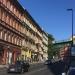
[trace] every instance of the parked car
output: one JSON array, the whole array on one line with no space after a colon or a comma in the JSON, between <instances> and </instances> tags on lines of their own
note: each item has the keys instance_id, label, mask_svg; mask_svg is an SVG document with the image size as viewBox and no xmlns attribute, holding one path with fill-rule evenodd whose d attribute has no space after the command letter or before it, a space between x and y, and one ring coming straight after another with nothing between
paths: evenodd
<instances>
[{"instance_id":1,"label":"parked car","mask_svg":"<svg viewBox=\"0 0 75 75\"><path fill-rule=\"evenodd\" d=\"M52 61L50 60L46 60L44 64L47 65L48 65L52 64Z\"/></svg>"},{"instance_id":2,"label":"parked car","mask_svg":"<svg viewBox=\"0 0 75 75\"><path fill-rule=\"evenodd\" d=\"M67 75L75 75L75 61L72 61L68 70Z\"/></svg>"},{"instance_id":3,"label":"parked car","mask_svg":"<svg viewBox=\"0 0 75 75\"><path fill-rule=\"evenodd\" d=\"M28 62L24 61L16 61L16 63L14 64L9 65L7 72L9 73L12 72L24 73L24 72L28 71L30 66Z\"/></svg>"},{"instance_id":4,"label":"parked car","mask_svg":"<svg viewBox=\"0 0 75 75\"><path fill-rule=\"evenodd\" d=\"M67 73L67 75L75 75L75 67L70 67Z\"/></svg>"}]
</instances>

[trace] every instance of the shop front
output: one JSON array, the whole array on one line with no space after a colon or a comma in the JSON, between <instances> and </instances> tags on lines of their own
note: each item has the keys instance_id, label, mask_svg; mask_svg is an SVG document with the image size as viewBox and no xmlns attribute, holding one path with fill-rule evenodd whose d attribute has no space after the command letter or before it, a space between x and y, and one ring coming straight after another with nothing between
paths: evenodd
<instances>
[{"instance_id":1,"label":"shop front","mask_svg":"<svg viewBox=\"0 0 75 75\"><path fill-rule=\"evenodd\" d=\"M8 46L4 46L0 45L0 64L8 64L15 63L17 59L18 59L21 52L20 49Z\"/></svg>"},{"instance_id":2,"label":"shop front","mask_svg":"<svg viewBox=\"0 0 75 75\"><path fill-rule=\"evenodd\" d=\"M39 61L38 56L38 52L32 52L31 55L32 62L38 62Z\"/></svg>"}]
</instances>

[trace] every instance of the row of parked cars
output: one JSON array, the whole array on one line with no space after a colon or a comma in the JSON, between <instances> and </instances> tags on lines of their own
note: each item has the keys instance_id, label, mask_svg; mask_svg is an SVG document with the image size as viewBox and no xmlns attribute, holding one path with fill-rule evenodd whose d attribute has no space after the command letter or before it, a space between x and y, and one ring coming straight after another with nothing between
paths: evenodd
<instances>
[{"instance_id":1,"label":"row of parked cars","mask_svg":"<svg viewBox=\"0 0 75 75\"><path fill-rule=\"evenodd\" d=\"M46 60L44 64L47 65L51 65L52 63L53 62L49 59L50 60Z\"/></svg>"},{"instance_id":2,"label":"row of parked cars","mask_svg":"<svg viewBox=\"0 0 75 75\"><path fill-rule=\"evenodd\" d=\"M30 71L29 70L30 65L29 62L25 61L16 61L15 64L10 64L7 70L8 73L14 72L17 73L22 73ZM52 64L52 61L50 60L46 60L44 64L47 65L48 65Z\"/></svg>"},{"instance_id":3,"label":"row of parked cars","mask_svg":"<svg viewBox=\"0 0 75 75\"><path fill-rule=\"evenodd\" d=\"M8 69L7 70L8 73L12 72L23 73L28 71L30 66L28 62L26 61L16 61L16 63L14 64L9 65Z\"/></svg>"}]
</instances>

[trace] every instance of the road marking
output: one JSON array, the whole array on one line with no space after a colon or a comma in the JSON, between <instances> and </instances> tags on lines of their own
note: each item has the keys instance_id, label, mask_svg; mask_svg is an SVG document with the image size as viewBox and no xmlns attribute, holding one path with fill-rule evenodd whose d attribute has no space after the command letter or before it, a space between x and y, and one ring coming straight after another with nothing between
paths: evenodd
<instances>
[{"instance_id":1,"label":"road marking","mask_svg":"<svg viewBox=\"0 0 75 75\"><path fill-rule=\"evenodd\" d=\"M43 68L41 68L37 70L26 73L25 75L30 75L37 72L42 71L47 69L47 67Z\"/></svg>"}]
</instances>

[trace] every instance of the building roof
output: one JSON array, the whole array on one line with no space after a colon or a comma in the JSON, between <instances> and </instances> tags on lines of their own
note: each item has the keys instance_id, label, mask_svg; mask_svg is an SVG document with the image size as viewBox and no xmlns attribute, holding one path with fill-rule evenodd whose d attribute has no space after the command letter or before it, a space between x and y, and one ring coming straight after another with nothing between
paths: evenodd
<instances>
[{"instance_id":1,"label":"building roof","mask_svg":"<svg viewBox=\"0 0 75 75\"><path fill-rule=\"evenodd\" d=\"M35 25L35 27L36 25L38 29L39 27L39 29L42 33L42 29L39 25L33 18L29 13L26 8L25 11L25 12L27 15L32 21Z\"/></svg>"},{"instance_id":2,"label":"building roof","mask_svg":"<svg viewBox=\"0 0 75 75\"><path fill-rule=\"evenodd\" d=\"M31 20L38 29L42 32L42 29L39 25L33 18L29 13L26 8L25 10L20 3L19 4L18 0L11 0L18 8L21 12L26 14Z\"/></svg>"},{"instance_id":3,"label":"building roof","mask_svg":"<svg viewBox=\"0 0 75 75\"><path fill-rule=\"evenodd\" d=\"M43 29L43 33L48 37L48 33L46 33Z\"/></svg>"}]
</instances>

